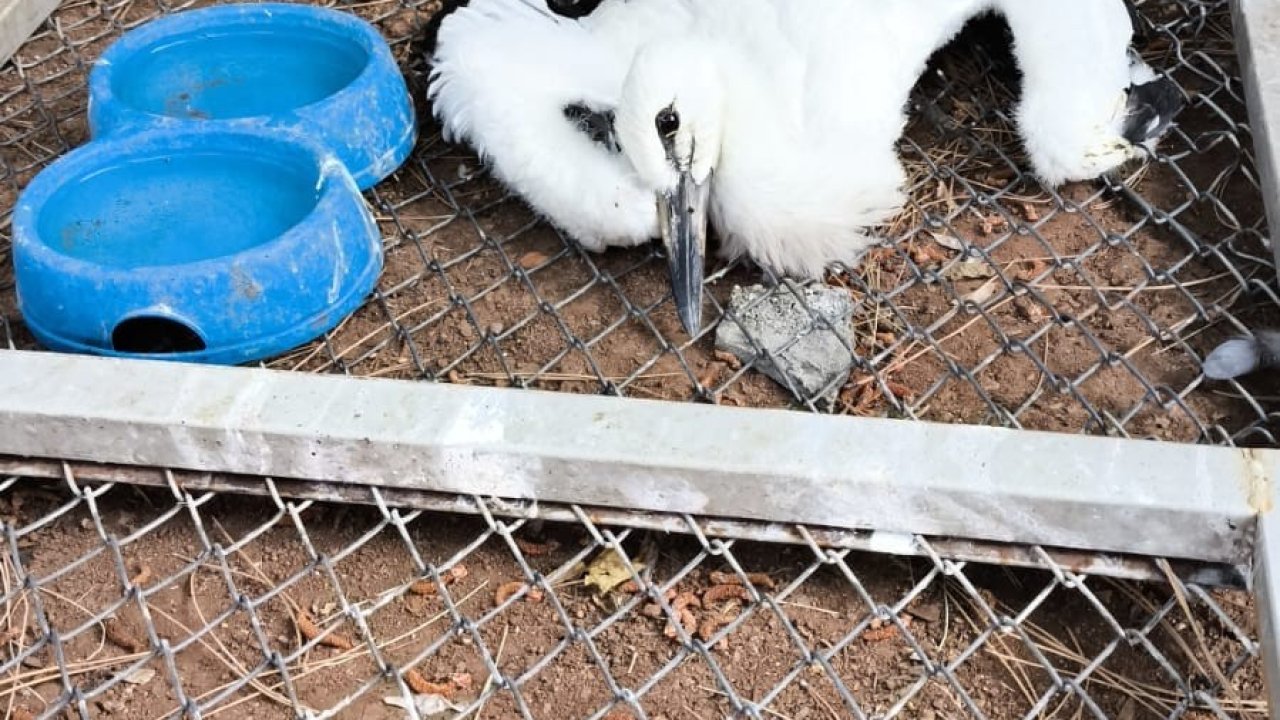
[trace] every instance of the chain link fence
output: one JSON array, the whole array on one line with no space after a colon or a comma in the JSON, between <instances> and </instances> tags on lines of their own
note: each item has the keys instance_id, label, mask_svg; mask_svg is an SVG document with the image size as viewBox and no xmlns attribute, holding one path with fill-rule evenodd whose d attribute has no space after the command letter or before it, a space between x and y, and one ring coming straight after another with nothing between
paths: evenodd
<instances>
[{"instance_id":1,"label":"chain link fence","mask_svg":"<svg viewBox=\"0 0 1280 720\"><path fill-rule=\"evenodd\" d=\"M395 509L374 489L363 506L287 499L266 479L261 500L186 489L171 473L161 489L81 480L69 468L60 482L10 479L0 484L6 548L0 565L5 655L0 667L0 700L9 717L213 717L425 717L1080 718L1266 718L1251 604L1245 594L1182 583L1161 560L1171 584L1141 584L1075 573L1036 547L1027 551L1034 569L1015 570L945 560L925 538L915 538L919 558L898 558L829 547L801 527L799 545L769 544L714 537L712 523L685 516L681 535L604 524L583 508L548 506L537 514L575 518L567 523L511 516L511 509L479 498L458 498L455 513Z\"/></svg>"},{"instance_id":2,"label":"chain link fence","mask_svg":"<svg viewBox=\"0 0 1280 720\"><path fill-rule=\"evenodd\" d=\"M846 288L853 303L853 342L841 341L850 372L817 387L775 382L759 371L807 335L829 333L825 319L807 307L811 327L780 343L753 335L739 357L716 350L713 323L697 339L684 335L674 314L662 257L655 246L592 255L567 242L493 182L465 149L442 144L423 105L424 136L412 160L368 195L386 239L387 268L370 302L324 339L268 364L276 368L763 406L793 406L812 410L1224 444L1275 444L1267 381L1205 383L1201 360L1223 337L1276 322L1274 278L1226 2L1150 1L1140 4L1145 58L1180 82L1191 102L1155 161L1124 178L1047 190L1027 174L1010 115L1018 80L1000 21L980 22L937 58L917 88L912 121L900 148L912 178L910 205L883 234L888 239L854 272L834 273L828 283ZM66 2L0 73L0 301L3 339L13 347L32 346L15 306L5 236L12 199L36 170L85 139L85 73L98 52L122 31L188 2ZM422 101L424 28L439 4L377 0L339 5L379 23ZM742 264L712 268L707 287L716 316L722 315L733 287L761 283L772 288L757 304L792 290Z\"/></svg>"},{"instance_id":3,"label":"chain link fence","mask_svg":"<svg viewBox=\"0 0 1280 720\"><path fill-rule=\"evenodd\" d=\"M59 482L14 477L0 482L1 582L0 706L8 717L483 717L1024 718L1266 717L1251 597L1195 584L1164 561L1140 561L1167 584L1140 584L1091 575L1044 548L1019 548L1019 569L965 564L939 539L913 538L914 558L855 552L821 529L789 528L764 544L762 529L682 516L657 529L648 518L563 505L518 509L480 498L450 497L423 511L372 489L334 504L263 478L258 499L200 488L168 474L159 489L83 478L68 466ZM441 142L426 119L418 152L395 176L367 193L385 237L387 268L368 304L321 340L267 365L286 369L971 423L1234 445L1275 445L1272 379L1207 384L1199 367L1208 350L1227 335L1276 323L1277 296L1226 0L1140 2L1147 60L1179 81L1191 100L1156 161L1124 177L1048 190L1027 174L1009 114L1018 81L999 22L980 22L937 58L920 83L902 153L912 176L911 203L864 265L827 281L850 292L856 318L847 374L821 388L786 387L758 370L799 338L744 359L715 349L713 324L698 338L684 336L671 304L664 261L654 247L591 255L565 240L486 176L471 154ZM7 234L16 193L49 161L85 140L85 81L91 61L120 33L162 13L203 4L158 0L70 1L0 71L0 340L14 348L34 347L15 306ZM376 0L336 4L378 23L422 99L422 32L439 3ZM707 297L719 316L735 286L767 285L770 295L792 291L747 265L712 267Z\"/></svg>"}]
</instances>

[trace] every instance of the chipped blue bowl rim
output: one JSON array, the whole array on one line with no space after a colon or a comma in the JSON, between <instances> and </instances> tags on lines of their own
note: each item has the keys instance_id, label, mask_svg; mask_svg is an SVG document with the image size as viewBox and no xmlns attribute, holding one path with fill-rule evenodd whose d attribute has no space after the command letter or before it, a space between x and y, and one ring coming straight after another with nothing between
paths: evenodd
<instances>
[{"instance_id":1,"label":"chipped blue bowl rim","mask_svg":"<svg viewBox=\"0 0 1280 720\"><path fill-rule=\"evenodd\" d=\"M92 64L88 82L88 118L90 137L95 140L109 135L144 131L155 127L234 126L258 125L290 128L323 143L326 135L339 134L348 124L346 119L329 111L344 101L351 105L360 94L372 91L380 100L382 115L395 117L396 131L382 147L363 153L362 162L353 163L341 147L330 147L346 163L360 190L367 190L396 171L409 158L418 138L416 115L408 87L386 41L375 26L357 15L330 8L282 2L238 2L174 12L145 23L119 36ZM115 68L123 66L129 58L165 39L197 35L220 26L235 26L239 20L260 19L304 28L322 26L358 43L368 54L368 62L347 86L326 97L279 114L249 116L227 119L192 119L151 112L120 101L114 92Z\"/></svg>"}]
</instances>

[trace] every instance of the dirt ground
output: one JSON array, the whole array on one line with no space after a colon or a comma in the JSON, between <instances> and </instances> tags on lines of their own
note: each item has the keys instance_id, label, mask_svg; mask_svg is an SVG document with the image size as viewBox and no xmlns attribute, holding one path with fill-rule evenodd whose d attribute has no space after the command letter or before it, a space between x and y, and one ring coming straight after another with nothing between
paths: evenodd
<instances>
[{"instance_id":1,"label":"dirt ground","mask_svg":"<svg viewBox=\"0 0 1280 720\"><path fill-rule=\"evenodd\" d=\"M581 526L549 526L520 537L557 547L523 560L555 589L536 602L520 598L497 610L497 588L525 577L516 554L480 520L454 515L418 514L401 534L372 510L317 504L279 518L270 502L222 496L149 527L175 505L165 494L118 486L88 510L86 503L10 539L27 572L42 588L7 596L0 659L38 642L37 604L64 642L64 658L90 717L157 719L175 711L179 698L165 661L100 693L91 692L162 638L170 645L185 698L226 698L203 717L290 717L284 706L238 681L252 667L261 686L342 718L401 717L383 698L396 692L369 650L468 703L484 692L492 663L516 686L499 687L476 717L583 717L611 711L612 683L636 693L648 718L717 718L732 714L727 687L742 700L768 702L762 716L785 719L848 717L837 680L868 717L968 718L967 701L990 718L1025 717L1053 684L1032 649L1070 676L1105 652L1083 687L1095 706L1058 694L1033 717L1209 718L1208 711L1183 709L1184 692L1214 687L1217 671L1230 676L1231 690L1216 699L1230 717L1264 717L1258 659L1231 667L1244 650L1228 621L1255 638L1252 601L1242 593L1213 592L1214 608L1192 594L1187 615L1166 588L1089 579L1090 595L1054 583L1050 573L967 567L962 580L931 577L931 563L851 553L842 565L815 564L809 549L736 542L729 557L709 556L688 537L661 536L653 579L697 596L696 621L743 618L706 657L665 637L666 620L647 616L641 601L615 618L610 605L627 593L594 597L577 566L601 552ZM1275 323L1277 308L1255 290L1271 276L1256 185L1225 3L1147 3L1143 12L1183 33L1157 37L1147 52L1192 93L1192 103L1163 149L1169 162L1152 164L1130 183L1134 198L1082 183L1051 194L1023 174L1007 111L1015 88L995 47L979 32L943 54L922 85L902 156L915 177L912 208L886 232L890 241L853 274L831 277L859 302L859 364L829 411L1211 442L1274 443L1266 410L1277 390L1261 379L1233 387L1202 382L1197 358L1233 331L1224 315L1252 324ZM759 406L795 406L791 395L761 374L715 354L710 334L686 338L670 306L663 262L652 247L594 255L575 249L484 176L470 152L441 143L420 105L425 131L414 159L369 195L386 238L387 266L374 298L328 337L268 364L279 368ZM33 347L16 308L8 249L9 213L20 188L53 157L85 141L84 83L87 64L122 29L156 14L153 2L72 0L18 56L22 69L0 68L0 342ZM0 707L19 720L59 697L58 660L42 650L0 681ZM422 99L413 43L436 5L378 0L345 6L380 24ZM0 496L6 530L51 517L66 495L26 481ZM769 574L771 604L705 601L715 572L731 571L730 558L746 571ZM420 575L409 547L444 573L466 568L444 597L408 589ZM304 634L302 611L352 648L321 646L293 658ZM709 293L722 304L734 285L760 281L757 270L721 267ZM899 620L907 635L871 621L871 603L893 606L910 594ZM950 275L961 254L934 239L981 250L968 280ZM263 653L279 652L294 685L283 689ZM994 629L982 603L1021 621L1011 630ZM7 594L22 581L8 553L0 568ZM802 647L830 652L829 671L808 664ZM344 603L367 608L365 628L340 614ZM130 577L145 588L145 602L124 595ZM228 547L225 566L202 540ZM101 536L121 538L119 563ZM644 543L633 533L625 546L634 558ZM919 654L949 670L927 674ZM113 608L111 623L89 622Z\"/></svg>"},{"instance_id":2,"label":"dirt ground","mask_svg":"<svg viewBox=\"0 0 1280 720\"><path fill-rule=\"evenodd\" d=\"M654 557L651 580L696 598L690 632L720 631L706 657L666 636L667 622L623 589L601 595L584 583L602 550L582 525L519 527L510 544L478 518L427 513L408 516L403 535L372 508L302 503L292 515L267 500L222 496L196 502L194 516L164 492L120 486L95 499L96 513L83 500L58 516L70 497L58 484L27 480L0 498L0 520L20 530L16 539L23 575L6 554L2 574L7 594L27 580L41 588L13 595L0 622L2 657L12 657L44 636L35 617L36 597L51 629L63 639L60 662L43 648L0 680L0 704L36 713L59 697L59 663L85 692L89 717L157 719L177 710L177 696L165 662L154 658L102 693L94 689L164 640L172 650L185 697L202 701L228 693L202 717L289 718L288 707L247 686L229 689L251 667L260 686L288 698L268 660L279 656L299 705L364 720L403 716L383 700L398 693L369 654L373 643L383 661L417 671L413 682L464 706L496 687L475 717L519 717L518 704L533 718L628 717L609 685L632 691L649 718L717 718L731 716L728 688L743 702L762 702L762 718L850 717L835 678L868 716L895 715L919 719L972 717L969 702L988 718L1093 716L1093 707L1053 688L1037 653L1067 681L1099 657L1082 688L1105 718L1169 718L1184 700L1178 688L1210 689L1219 673L1231 677L1229 692L1209 691L1230 717L1265 717L1260 664L1240 643L1257 634L1249 598L1240 592L1189 593L1187 615L1166 587L1089 578L1087 594L1054 582L1052 573L971 566L945 580L929 561L852 553L837 564L818 563L808 548L737 542L717 558L688 536L645 536L616 527L631 561ZM552 591L499 603L525 576L521 562ZM737 564L768 601L754 604L725 583ZM440 572L447 597L416 568L409 547ZM324 633L340 647L320 645L298 654L309 633ZM881 605L896 614L905 631L873 619ZM95 517L120 549L119 561L102 538ZM489 683L491 661L511 685ZM125 594L126 578L142 588L141 598ZM1018 618L1002 631L987 610L997 618ZM1209 718L1210 713L1192 709L1178 717ZM343 605L362 609L344 619ZM826 664L807 662L811 650Z\"/></svg>"},{"instance_id":3,"label":"dirt ground","mask_svg":"<svg viewBox=\"0 0 1280 720\"><path fill-rule=\"evenodd\" d=\"M800 403L778 384L714 350L713 331L688 339L673 314L663 261L653 247L591 255L568 243L486 177L469 151L441 143L422 98L421 32L438 5L377 1L344 6L378 23L403 61L425 130L415 158L369 194L386 237L387 265L374 298L324 339L266 364L300 370L713 402L743 406L808 406L826 411L1190 441L1274 443L1266 406L1276 389L1265 378L1234 386L1202 380L1198 358L1235 330L1228 317L1254 327L1275 323L1280 310L1259 287L1272 271L1261 240L1265 233L1231 39L1227 3L1144 3L1143 11L1161 30L1143 51L1153 65L1168 69L1192 98L1161 157L1129 180L1130 197L1089 182L1049 192L1028 176L1009 115L1019 82L997 22L981 23L940 54L920 85L902 156L913 177L912 205L884 234L888 240L853 273L828 279L848 289L858 304L855 364L835 403ZM4 209L31 174L63 149L84 142L84 66L125 26L153 16L154 6L130 0L119 3L65 2L56 16L60 32L44 32L18 53L24 69L0 71L0 206ZM16 309L0 222L0 312L17 347L33 346ZM723 304L734 285L760 282L760 271L743 265L714 269L709 294Z\"/></svg>"}]
</instances>

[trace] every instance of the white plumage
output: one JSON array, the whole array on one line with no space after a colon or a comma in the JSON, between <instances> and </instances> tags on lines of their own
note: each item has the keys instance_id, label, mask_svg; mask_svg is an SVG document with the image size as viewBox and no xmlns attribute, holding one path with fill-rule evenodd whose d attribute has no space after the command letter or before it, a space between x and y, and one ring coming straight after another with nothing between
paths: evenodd
<instances>
[{"instance_id":1,"label":"white plumage","mask_svg":"<svg viewBox=\"0 0 1280 720\"><path fill-rule=\"evenodd\" d=\"M473 0L442 21L437 39L429 93L448 139L468 141L490 165L497 177L588 249L639 244L661 234L668 251L681 318L692 332L699 324L703 234L708 218L717 231L725 257L744 256L781 274L816 279L834 261L852 265L872 241L866 230L889 219L902 205L904 173L894 147L905 125L908 96L931 54L954 36L967 20L989 9L1001 12L1009 22L1024 83L1015 117L1034 172L1050 185L1096 177L1141 154L1167 126L1176 104L1170 85L1152 84L1155 74L1128 51L1133 29L1123 0L610 0L578 21L555 16L538 0ZM584 117L598 125L595 140L581 127Z\"/></svg>"},{"instance_id":2,"label":"white plumage","mask_svg":"<svg viewBox=\"0 0 1280 720\"><path fill-rule=\"evenodd\" d=\"M544 216L590 250L645 243L658 236L657 213L653 193L641 185L625 157L595 142L565 115L565 108L578 103L598 112L611 111L617 104L622 82L640 41L688 15L685 0L611 1L580 21L563 18L522 0L476 0L446 17L438 31L428 93L446 141L469 143L497 177Z\"/></svg>"}]
</instances>

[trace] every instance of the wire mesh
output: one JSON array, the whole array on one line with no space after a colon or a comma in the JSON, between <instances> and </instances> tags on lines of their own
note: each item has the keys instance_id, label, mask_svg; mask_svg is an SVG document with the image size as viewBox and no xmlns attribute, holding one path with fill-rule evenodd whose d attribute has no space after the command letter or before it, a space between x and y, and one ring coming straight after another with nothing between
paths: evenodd
<instances>
[{"instance_id":1,"label":"wire mesh","mask_svg":"<svg viewBox=\"0 0 1280 720\"><path fill-rule=\"evenodd\" d=\"M1169 578L1169 585L1136 584L1076 572L1043 548L1024 548L1028 571L950 561L928 538L913 539L921 558L896 558L828 547L817 529L793 528L798 545L766 544L715 536L708 519L684 518L679 536L643 530L622 515L611 526L583 508L542 506L538 518L507 518L487 500L458 497L467 514L395 509L374 490L375 508L286 499L270 479L265 500L186 490L175 479L162 491L80 480L69 468L61 483L14 478L0 482L0 531L4 532L0 705L10 717L399 717L416 714L388 702L450 703L468 717L1038 718L1265 717L1252 598ZM289 369L699 401L1246 445L1275 443L1268 380L1207 385L1199 369L1206 351L1226 335L1275 321L1277 298L1226 2L1150 1L1139 4L1149 38L1143 54L1180 83L1192 101L1155 161L1131 176L1049 190L1027 175L1008 114L1017 83L999 28L980 24L937 57L919 86L902 153L912 175L912 203L867 262L828 281L849 290L857 320L848 376L814 392L783 387L757 371L764 358L742 360L716 351L711 329L692 339L679 330L657 248L586 254L495 184L467 150L443 144L428 120L417 153L397 174L368 193L386 241L387 269L369 303L320 341L266 364ZM48 162L86 139L84 86L89 63L118 34L157 15L203 2L67 1L0 72L0 330L9 347L33 347L14 302L8 231L16 193ZM337 4L379 24L421 100L420 32L440 4L408 0ZM734 285L777 284L745 264L714 268L707 291L719 316Z\"/></svg>"},{"instance_id":2,"label":"wire mesh","mask_svg":"<svg viewBox=\"0 0 1280 720\"><path fill-rule=\"evenodd\" d=\"M757 370L806 334L827 332L823 318L785 343L766 345L753 335L754 355L735 356L716 350L712 323L696 339L685 336L674 314L662 259L656 247L591 254L564 239L490 179L467 150L442 143L425 106L418 107L425 127L418 152L397 174L368 193L385 237L387 269L368 303L322 340L267 364L277 368L764 406L1226 444L1274 444L1271 381L1207 382L1199 370L1204 354L1227 335L1274 323L1279 307L1226 2L1140 2L1147 60L1176 79L1191 101L1155 160L1126 177L1047 190L1028 174L1009 114L1019 81L998 21L979 22L936 58L916 89L912 119L900 149L911 176L911 204L883 234L887 239L853 272L833 272L827 283L847 288L854 305L855 333L844 347L850 371L822 387L782 386ZM5 341L20 348L33 345L16 309L5 234L14 195L50 159L85 140L85 77L90 62L117 34L156 15L199 2L66 2L0 73L0 298ZM379 23L422 101L422 28L440 5L409 0L378 0L339 5ZM715 316L722 316L733 286L765 283L771 295L793 291L745 264L712 268L707 286Z\"/></svg>"},{"instance_id":3,"label":"wire mesh","mask_svg":"<svg viewBox=\"0 0 1280 720\"><path fill-rule=\"evenodd\" d=\"M268 497L253 499L187 490L170 475L167 488L87 482L68 471L60 481L11 478L0 482L4 653L0 657L0 705L9 717L254 717L409 717L541 717L1186 718L1266 717L1251 601L1245 594L1184 583L1168 572L1169 584L1141 584L1074 573L1035 548L1037 570L1016 570L945 560L923 537L914 540L923 557L899 558L806 544L776 545L710 537L693 517L679 535L602 524L580 507L552 508L573 522L503 517L489 501L468 497L470 515L398 510L374 493L373 507L285 499L267 479Z\"/></svg>"}]
</instances>

